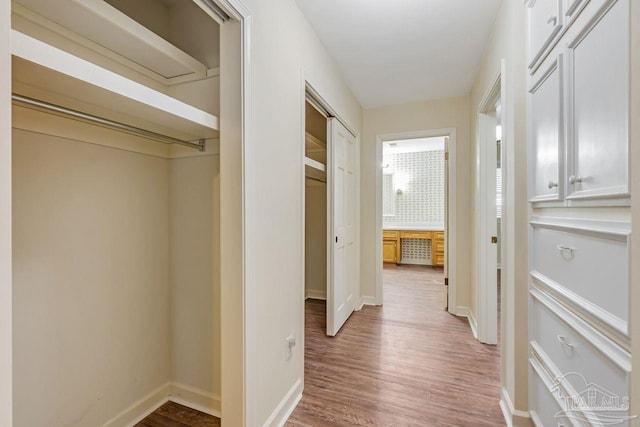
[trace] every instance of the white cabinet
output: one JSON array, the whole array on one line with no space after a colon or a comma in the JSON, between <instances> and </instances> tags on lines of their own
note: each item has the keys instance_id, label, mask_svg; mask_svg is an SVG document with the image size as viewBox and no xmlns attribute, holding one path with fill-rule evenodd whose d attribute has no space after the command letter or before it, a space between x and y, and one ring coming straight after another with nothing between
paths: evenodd
<instances>
[{"instance_id":1,"label":"white cabinet","mask_svg":"<svg viewBox=\"0 0 640 427\"><path fill-rule=\"evenodd\" d=\"M629 53L630 49L629 0L618 0L599 20L596 15L588 27L568 44L568 56L570 65L569 80L569 106L571 117L569 130L571 163L568 164L568 199L623 197L629 195L629 170L628 163L629 131Z\"/></svg>"},{"instance_id":2,"label":"white cabinet","mask_svg":"<svg viewBox=\"0 0 640 427\"><path fill-rule=\"evenodd\" d=\"M562 86L562 57L559 57L535 83L529 92L529 111L531 159L531 170L532 176L530 188L530 196L532 201L540 201L559 200L562 196L564 187L563 172L564 145L563 141Z\"/></svg>"},{"instance_id":3,"label":"white cabinet","mask_svg":"<svg viewBox=\"0 0 640 427\"><path fill-rule=\"evenodd\" d=\"M552 44L553 40L561 32L563 21L561 11L562 0L530 0L528 4L529 38L529 68L534 68L544 54Z\"/></svg>"}]
</instances>

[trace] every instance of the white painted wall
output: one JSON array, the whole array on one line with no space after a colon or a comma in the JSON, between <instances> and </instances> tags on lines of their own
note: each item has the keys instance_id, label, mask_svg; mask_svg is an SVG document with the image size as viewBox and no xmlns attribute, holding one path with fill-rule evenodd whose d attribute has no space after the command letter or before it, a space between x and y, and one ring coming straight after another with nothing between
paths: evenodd
<instances>
[{"instance_id":1,"label":"white painted wall","mask_svg":"<svg viewBox=\"0 0 640 427\"><path fill-rule=\"evenodd\" d=\"M462 97L364 110L364 134L361 146L361 233L362 239L361 248L361 275L363 297L375 300L376 290L375 284L376 254L376 197L383 197L376 194L376 171L380 166L376 160L376 135L450 128L456 128L456 164L457 196L452 208L458 212L456 226L457 240L457 307L468 307L469 302L470 256L470 247L468 243L472 216L460 214L470 210L472 192L470 171L471 165L471 151L469 135L469 98Z\"/></svg>"},{"instance_id":2,"label":"white painted wall","mask_svg":"<svg viewBox=\"0 0 640 427\"><path fill-rule=\"evenodd\" d=\"M13 216L14 404L14 425L60 425L93 426L102 424L135 402L169 381L170 366L169 197L169 160L20 130L13 130Z\"/></svg>"},{"instance_id":3,"label":"white painted wall","mask_svg":"<svg viewBox=\"0 0 640 427\"><path fill-rule=\"evenodd\" d=\"M170 160L170 231L171 333L171 381L197 389L205 396L209 396L207 407L219 410L220 390L220 243L220 204L219 157L217 154Z\"/></svg>"},{"instance_id":4,"label":"white painted wall","mask_svg":"<svg viewBox=\"0 0 640 427\"><path fill-rule=\"evenodd\" d=\"M0 2L0 69L4 71L0 73L0 425L7 426L13 425L12 418L12 287L11 222L12 205L11 196L11 177L12 173L11 160L11 67L10 44L10 2Z\"/></svg>"},{"instance_id":5,"label":"white painted wall","mask_svg":"<svg viewBox=\"0 0 640 427\"><path fill-rule=\"evenodd\" d=\"M255 197L252 201L255 231L251 237L255 244L253 270L256 283L252 300L256 302L252 320L255 326L255 338L249 351L256 363L249 368L255 372L250 398L254 405L251 412L256 415L251 425L260 425L278 418L278 406L303 376L303 361L301 347L297 348L292 360L286 361L286 338L291 334L301 342L304 282L302 272L303 254L300 249L304 230L301 208L304 188L301 173L304 103L303 75L357 133L361 131L361 109L321 43L292 0L245 0L252 16L251 59L252 113L251 130L254 140L251 152L253 169L249 172L254 178ZM237 393L230 384L232 376L226 381L223 367L223 414L235 412L237 408L226 403L226 383L231 393ZM231 270L227 277L223 261L223 300L237 298L231 289L225 290L225 276L232 282L239 279ZM234 336L227 335L225 320L234 318L230 312L227 318L223 304L223 345L237 345ZM221 170L224 181L226 172L225 149L232 149L223 137ZM225 112L225 88L222 84L222 118ZM223 47L221 79L224 79L225 55ZM223 249L227 250L224 227L222 233ZM227 214L234 214L223 207L223 225ZM227 35L224 29L220 37L224 45ZM223 183L222 200L227 200Z\"/></svg>"},{"instance_id":6,"label":"white painted wall","mask_svg":"<svg viewBox=\"0 0 640 427\"><path fill-rule=\"evenodd\" d=\"M500 72L502 59L506 60L506 104L502 106L503 143L506 152L502 160L504 182L503 193L503 220L507 233L503 238L501 263L503 272L502 291L502 321L503 325L501 343L502 371L502 385L517 410L526 411L528 407L527 396L527 380L528 322L527 318L528 270L528 226L526 132L526 79L525 8L522 1L504 1L496 21L478 73L472 89L470 114L471 128L471 158L476 159L475 144L478 114L482 97ZM471 313L477 313L475 275L470 276ZM473 228L469 234L468 245L474 249L477 233L473 221ZM476 164L472 161L472 176L476 176ZM477 262L474 251L471 258L472 266ZM472 219L476 212L475 202L471 211ZM475 192L469 198L475 200Z\"/></svg>"}]
</instances>

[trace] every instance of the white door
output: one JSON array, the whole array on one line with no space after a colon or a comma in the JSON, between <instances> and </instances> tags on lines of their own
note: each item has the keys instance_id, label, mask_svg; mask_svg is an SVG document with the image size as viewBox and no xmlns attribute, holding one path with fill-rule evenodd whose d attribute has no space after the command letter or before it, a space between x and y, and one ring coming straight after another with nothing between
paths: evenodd
<instances>
[{"instance_id":1,"label":"white door","mask_svg":"<svg viewBox=\"0 0 640 427\"><path fill-rule=\"evenodd\" d=\"M330 118L328 125L328 148L330 152L330 170L329 183L330 202L328 206L328 224L330 241L329 248L327 303L327 335L335 336L348 318L355 309L355 283L356 277L355 228L356 221L355 214L355 169L356 141L354 136L334 118Z\"/></svg>"}]
</instances>

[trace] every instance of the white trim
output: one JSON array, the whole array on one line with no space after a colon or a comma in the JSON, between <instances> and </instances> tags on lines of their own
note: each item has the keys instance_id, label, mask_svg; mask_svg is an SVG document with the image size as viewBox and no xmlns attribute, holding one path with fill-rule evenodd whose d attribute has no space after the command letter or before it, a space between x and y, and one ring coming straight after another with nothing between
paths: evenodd
<instances>
[{"instance_id":1,"label":"white trim","mask_svg":"<svg viewBox=\"0 0 640 427\"><path fill-rule=\"evenodd\" d=\"M476 292L477 338L481 343L496 344L498 332L497 315L497 245L491 242L492 236L497 235L496 222L495 191L496 184L495 169L497 154L494 124L497 122L487 114L494 111L497 102L501 100L502 112L506 109L502 99L503 77L503 66L500 71L495 75L486 89L476 113L476 177L475 211L476 239L475 250ZM501 240L505 240L504 228L501 220ZM507 133L503 132L502 140L506 141L509 137ZM503 207L505 204L506 194L503 194ZM504 142L501 146L504 155ZM501 159L506 158L501 154Z\"/></svg>"},{"instance_id":2,"label":"white trim","mask_svg":"<svg viewBox=\"0 0 640 427\"><path fill-rule=\"evenodd\" d=\"M297 379L293 386L289 390L285 396L278 405L263 425L263 427L279 427L283 426L301 399L302 395L303 385L301 379Z\"/></svg>"},{"instance_id":3,"label":"white trim","mask_svg":"<svg viewBox=\"0 0 640 427\"><path fill-rule=\"evenodd\" d=\"M168 382L138 400L120 413L103 424L103 427L110 427L133 426L141 421L169 400L170 390L170 383Z\"/></svg>"},{"instance_id":4,"label":"white trim","mask_svg":"<svg viewBox=\"0 0 640 427\"><path fill-rule=\"evenodd\" d=\"M529 413L525 411L516 410L513 404L508 392L506 388L502 387L500 395L500 400L499 404L503 414L504 419L508 427L517 426L531 425L532 420Z\"/></svg>"},{"instance_id":5,"label":"white trim","mask_svg":"<svg viewBox=\"0 0 640 427\"><path fill-rule=\"evenodd\" d=\"M308 299L325 300L326 302L326 290L306 290L305 293L305 300Z\"/></svg>"},{"instance_id":6,"label":"white trim","mask_svg":"<svg viewBox=\"0 0 640 427\"><path fill-rule=\"evenodd\" d=\"M445 271L448 275L448 289L449 313L458 315L456 305L457 298L456 289L456 231L457 227L456 220L456 170L456 128L444 128L439 129L409 132L404 132L388 134L381 134L376 136L376 203L375 211L376 215L375 243L376 253L375 263L376 305L383 305L383 271L382 252L383 230L382 201L382 160L383 142L391 140L426 138L444 136L449 138L448 154L449 158L448 177L448 185L449 193L447 198L449 205L447 222L448 228L446 242L448 256L445 262Z\"/></svg>"},{"instance_id":7,"label":"white trim","mask_svg":"<svg viewBox=\"0 0 640 427\"><path fill-rule=\"evenodd\" d=\"M216 417L221 419L221 403L220 396L213 394L201 389L174 382L170 386L169 400L174 402Z\"/></svg>"},{"instance_id":8,"label":"white trim","mask_svg":"<svg viewBox=\"0 0 640 427\"><path fill-rule=\"evenodd\" d=\"M478 332L477 321L474 314L472 310L469 309L468 315L467 318L469 322L470 327L473 334L474 338L478 339Z\"/></svg>"},{"instance_id":9,"label":"white trim","mask_svg":"<svg viewBox=\"0 0 640 427\"><path fill-rule=\"evenodd\" d=\"M459 317L469 318L470 308L465 306L456 306L454 310L450 310L451 314L453 314Z\"/></svg>"},{"instance_id":10,"label":"white trim","mask_svg":"<svg viewBox=\"0 0 640 427\"><path fill-rule=\"evenodd\" d=\"M365 305L370 306L378 306L376 297L372 296L363 296L361 300L361 307Z\"/></svg>"},{"instance_id":11,"label":"white trim","mask_svg":"<svg viewBox=\"0 0 640 427\"><path fill-rule=\"evenodd\" d=\"M631 232L631 224L626 221L587 220L570 218L558 218L546 217L544 218L533 216L530 221L531 226L535 228L541 228L581 235L622 242L628 242Z\"/></svg>"}]
</instances>

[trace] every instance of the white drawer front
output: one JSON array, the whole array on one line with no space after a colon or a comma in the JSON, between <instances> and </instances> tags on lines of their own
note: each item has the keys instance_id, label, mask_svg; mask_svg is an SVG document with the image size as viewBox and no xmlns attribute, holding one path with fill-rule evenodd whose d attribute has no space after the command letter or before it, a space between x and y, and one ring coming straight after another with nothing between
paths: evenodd
<instances>
[{"instance_id":1,"label":"white drawer front","mask_svg":"<svg viewBox=\"0 0 640 427\"><path fill-rule=\"evenodd\" d=\"M552 229L539 225L533 224L532 247L532 268L582 298L625 322L628 322L628 301L629 295L628 284L629 258L627 240L615 234L609 236L603 233L598 237L590 235Z\"/></svg>"},{"instance_id":2,"label":"white drawer front","mask_svg":"<svg viewBox=\"0 0 640 427\"><path fill-rule=\"evenodd\" d=\"M578 394L585 392L592 385L621 398L628 396L627 371L620 366L627 363L619 360L628 360L630 370L630 357L622 357L623 351L610 342L603 344L604 338L584 324L579 327L587 329L594 340L598 340L598 348L577 330L564 321L537 298L532 298L531 327L532 341L536 342L559 371L571 385ZM575 319L565 313L568 319ZM603 352L608 352L607 357Z\"/></svg>"},{"instance_id":3,"label":"white drawer front","mask_svg":"<svg viewBox=\"0 0 640 427\"><path fill-rule=\"evenodd\" d=\"M539 369L534 369L533 362L530 366L530 377L531 382L530 387L530 408L532 415L532 419L537 427L567 427L575 425L571 420L564 416L565 413L552 394L552 392L543 379L540 374Z\"/></svg>"},{"instance_id":4,"label":"white drawer front","mask_svg":"<svg viewBox=\"0 0 640 427\"><path fill-rule=\"evenodd\" d=\"M561 0L536 0L528 2L529 38L529 56L530 68L532 68L545 51L550 45L555 36L558 34L562 27Z\"/></svg>"}]
</instances>

